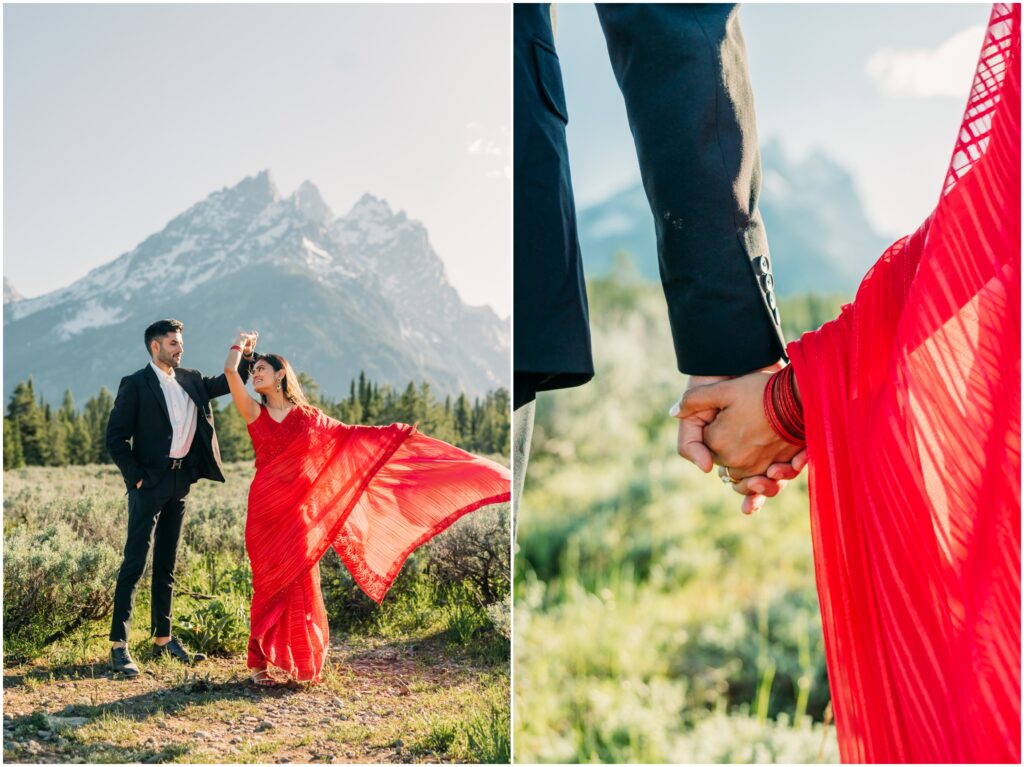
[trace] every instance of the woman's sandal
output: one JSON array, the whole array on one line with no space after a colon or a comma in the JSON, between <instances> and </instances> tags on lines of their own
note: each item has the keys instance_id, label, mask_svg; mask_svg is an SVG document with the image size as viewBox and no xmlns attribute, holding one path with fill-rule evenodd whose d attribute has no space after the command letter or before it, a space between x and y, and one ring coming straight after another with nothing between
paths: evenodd
<instances>
[{"instance_id":1,"label":"woman's sandal","mask_svg":"<svg viewBox=\"0 0 1024 767\"><path fill-rule=\"evenodd\" d=\"M264 668L265 669L260 669L252 673L249 678L250 683L262 687L275 687L281 684L273 678L268 669Z\"/></svg>"}]
</instances>

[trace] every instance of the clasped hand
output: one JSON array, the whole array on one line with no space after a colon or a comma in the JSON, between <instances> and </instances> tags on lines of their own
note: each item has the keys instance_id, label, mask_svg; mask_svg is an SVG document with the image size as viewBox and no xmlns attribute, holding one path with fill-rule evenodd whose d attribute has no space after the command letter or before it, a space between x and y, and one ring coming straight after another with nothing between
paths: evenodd
<instances>
[{"instance_id":1,"label":"clasped hand","mask_svg":"<svg viewBox=\"0 0 1024 767\"><path fill-rule=\"evenodd\" d=\"M701 376L692 376L687 389L679 403L669 413L679 419L678 452L706 473L710 472L715 464L725 467L736 482L731 488L745 497L741 506L742 513L751 514L762 508L767 497L776 496L791 479L797 476L806 463L806 449L781 440L768 421L763 408L764 390L772 374L781 368L781 363L736 378Z\"/></svg>"},{"instance_id":2,"label":"clasped hand","mask_svg":"<svg viewBox=\"0 0 1024 767\"><path fill-rule=\"evenodd\" d=\"M258 331L239 331L233 344L241 347L241 352L242 356L247 357L251 356L255 350L255 348L259 335Z\"/></svg>"}]
</instances>

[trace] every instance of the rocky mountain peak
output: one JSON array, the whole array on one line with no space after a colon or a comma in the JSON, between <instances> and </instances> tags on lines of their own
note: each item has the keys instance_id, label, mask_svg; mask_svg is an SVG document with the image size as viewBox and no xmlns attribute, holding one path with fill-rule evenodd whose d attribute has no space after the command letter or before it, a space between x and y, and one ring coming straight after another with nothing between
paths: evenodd
<instances>
[{"instance_id":1,"label":"rocky mountain peak","mask_svg":"<svg viewBox=\"0 0 1024 767\"><path fill-rule=\"evenodd\" d=\"M394 213L386 201L366 192L356 203L345 217L349 221L368 220L377 221L394 217ZM404 217L404 213L400 214Z\"/></svg>"},{"instance_id":2,"label":"rocky mountain peak","mask_svg":"<svg viewBox=\"0 0 1024 767\"><path fill-rule=\"evenodd\" d=\"M324 200L318 188L312 182L305 180L290 197L294 205L305 217L319 224L329 224L334 218L334 214Z\"/></svg>"},{"instance_id":3,"label":"rocky mountain peak","mask_svg":"<svg viewBox=\"0 0 1024 767\"><path fill-rule=\"evenodd\" d=\"M57 398L72 378L83 391L114 387L126 368L125 350L137 346L137 332L159 316L175 316L206 331L190 340L189 365L212 370L223 358L223 340L240 325L257 327L278 348L312 350L300 362L330 396L340 396L349 379L363 370L379 380L403 386L411 379L427 379L440 391L477 394L508 383L509 326L490 311L466 306L446 278L443 262L432 248L426 227L372 194L363 195L347 216L335 219L316 186L308 181L282 200L268 170L206 196L135 247L68 286L35 298L7 302L18 293L5 279L5 381L17 382L32 373L49 398ZM343 345L319 343L325 335L346 339ZM271 285L274 301L266 300Z\"/></svg>"},{"instance_id":4,"label":"rocky mountain peak","mask_svg":"<svg viewBox=\"0 0 1024 767\"><path fill-rule=\"evenodd\" d=\"M254 176L245 178L234 187L231 191L250 198L256 201L262 201L268 204L276 202L281 198L275 182L269 169L263 169Z\"/></svg>"},{"instance_id":5,"label":"rocky mountain peak","mask_svg":"<svg viewBox=\"0 0 1024 767\"><path fill-rule=\"evenodd\" d=\"M7 304L23 300L24 296L20 293L8 279L5 275L3 278L3 304Z\"/></svg>"}]
</instances>

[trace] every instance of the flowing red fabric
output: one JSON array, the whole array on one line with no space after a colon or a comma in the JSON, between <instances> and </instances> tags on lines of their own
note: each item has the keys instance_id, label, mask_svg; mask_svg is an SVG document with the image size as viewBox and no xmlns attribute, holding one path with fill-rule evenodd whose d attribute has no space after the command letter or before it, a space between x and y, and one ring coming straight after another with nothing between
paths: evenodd
<instances>
[{"instance_id":1,"label":"flowing red fabric","mask_svg":"<svg viewBox=\"0 0 1024 767\"><path fill-rule=\"evenodd\" d=\"M256 473L250 489L245 541L254 577L248 667L278 666L296 680L319 680L328 648L328 623L320 588L319 561L330 546L336 550L365 594L381 603L408 555L462 516L486 505L510 500L510 472L505 467L420 433L405 423L379 427L345 425L310 407L295 408L278 424L261 405L260 416L248 426L256 457Z\"/></svg>"},{"instance_id":2,"label":"flowing red fabric","mask_svg":"<svg viewBox=\"0 0 1024 767\"><path fill-rule=\"evenodd\" d=\"M831 692L841 757L846 762L1020 762L1020 72L1020 5L996 5L992 14L970 98L941 200L922 228L891 246L863 280L855 299L836 319L788 346L804 405L809 456L813 546Z\"/></svg>"}]
</instances>

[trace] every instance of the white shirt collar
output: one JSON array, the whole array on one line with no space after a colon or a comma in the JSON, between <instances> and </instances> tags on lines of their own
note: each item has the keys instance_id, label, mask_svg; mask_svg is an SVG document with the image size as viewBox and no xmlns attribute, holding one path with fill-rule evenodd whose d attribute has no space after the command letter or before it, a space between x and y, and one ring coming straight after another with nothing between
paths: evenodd
<instances>
[{"instance_id":1,"label":"white shirt collar","mask_svg":"<svg viewBox=\"0 0 1024 767\"><path fill-rule=\"evenodd\" d=\"M162 380L165 379L174 380L176 377L175 372L173 367L171 367L169 373L164 373L155 363L151 361L150 365L158 375L158 379Z\"/></svg>"}]
</instances>

